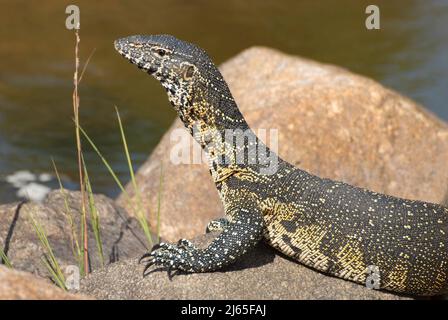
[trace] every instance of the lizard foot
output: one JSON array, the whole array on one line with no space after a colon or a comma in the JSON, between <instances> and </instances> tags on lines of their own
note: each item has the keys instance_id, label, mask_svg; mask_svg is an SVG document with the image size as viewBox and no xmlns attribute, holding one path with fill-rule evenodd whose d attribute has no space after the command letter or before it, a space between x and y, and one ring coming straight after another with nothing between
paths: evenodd
<instances>
[{"instance_id":1,"label":"lizard foot","mask_svg":"<svg viewBox=\"0 0 448 320\"><path fill-rule=\"evenodd\" d=\"M198 250L189 240L181 239L177 244L161 243L154 246L152 250L141 257L139 262L147 263L143 272L145 276L147 270L153 265L165 267L170 271L172 269L186 271L196 271L193 267L195 260L195 256L197 256Z\"/></svg>"}]
</instances>

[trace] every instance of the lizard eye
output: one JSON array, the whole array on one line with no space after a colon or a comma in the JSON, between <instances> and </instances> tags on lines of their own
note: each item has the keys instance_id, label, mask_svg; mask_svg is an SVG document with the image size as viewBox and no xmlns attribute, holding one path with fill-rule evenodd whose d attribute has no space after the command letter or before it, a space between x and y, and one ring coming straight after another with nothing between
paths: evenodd
<instances>
[{"instance_id":1,"label":"lizard eye","mask_svg":"<svg viewBox=\"0 0 448 320\"><path fill-rule=\"evenodd\" d=\"M189 66L186 70L184 74L184 78L186 79L190 79L193 76L194 72L194 68L193 66Z\"/></svg>"},{"instance_id":2,"label":"lizard eye","mask_svg":"<svg viewBox=\"0 0 448 320\"><path fill-rule=\"evenodd\" d=\"M163 49L157 49L157 51L156 51L159 56L162 57L166 54L166 51Z\"/></svg>"}]
</instances>

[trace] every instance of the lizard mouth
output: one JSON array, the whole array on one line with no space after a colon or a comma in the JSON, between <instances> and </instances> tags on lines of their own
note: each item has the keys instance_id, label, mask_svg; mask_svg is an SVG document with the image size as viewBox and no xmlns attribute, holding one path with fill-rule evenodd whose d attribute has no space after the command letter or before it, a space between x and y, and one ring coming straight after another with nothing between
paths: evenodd
<instances>
[{"instance_id":1,"label":"lizard mouth","mask_svg":"<svg viewBox=\"0 0 448 320\"><path fill-rule=\"evenodd\" d=\"M122 39L118 39L114 41L114 47L116 51L120 52L121 50L121 43Z\"/></svg>"},{"instance_id":2,"label":"lizard mouth","mask_svg":"<svg viewBox=\"0 0 448 320\"><path fill-rule=\"evenodd\" d=\"M122 38L114 41L114 47L117 52L131 63L135 65L140 69L152 75L158 70L152 63L145 61L143 54L138 55L135 49L139 48L139 44L130 42L126 38Z\"/></svg>"},{"instance_id":3,"label":"lizard mouth","mask_svg":"<svg viewBox=\"0 0 448 320\"><path fill-rule=\"evenodd\" d=\"M125 38L121 38L114 41L114 47L117 52L121 55L125 57L130 61L130 54L129 50L126 50L127 46L127 41L126 43ZM125 56L129 55L129 59Z\"/></svg>"}]
</instances>

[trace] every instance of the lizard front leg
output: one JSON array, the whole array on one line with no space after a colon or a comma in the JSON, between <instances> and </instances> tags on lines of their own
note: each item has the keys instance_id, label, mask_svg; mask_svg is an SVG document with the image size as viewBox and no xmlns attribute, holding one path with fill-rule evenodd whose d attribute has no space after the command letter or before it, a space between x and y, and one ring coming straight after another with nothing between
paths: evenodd
<instances>
[{"instance_id":1,"label":"lizard front leg","mask_svg":"<svg viewBox=\"0 0 448 320\"><path fill-rule=\"evenodd\" d=\"M177 245L172 244L162 243L149 253L143 256L141 260L145 261L147 264L144 272L152 265L164 266L170 269L182 270L188 272L205 272L217 270L232 263L238 258L243 255L257 244L262 237L263 223L262 213L254 206L250 208L241 208L236 210L230 215L232 218L228 225L217 238L215 238L207 248L201 249L194 246L190 241L183 239L179 241Z\"/></svg>"}]
</instances>

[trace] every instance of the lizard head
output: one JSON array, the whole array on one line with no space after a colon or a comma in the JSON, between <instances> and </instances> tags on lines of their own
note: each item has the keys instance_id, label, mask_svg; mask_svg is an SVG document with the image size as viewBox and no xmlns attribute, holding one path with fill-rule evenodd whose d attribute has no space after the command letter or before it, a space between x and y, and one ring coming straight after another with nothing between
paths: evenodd
<instances>
[{"instance_id":1,"label":"lizard head","mask_svg":"<svg viewBox=\"0 0 448 320\"><path fill-rule=\"evenodd\" d=\"M229 119L242 117L221 74L209 57L206 52L193 44L178 39L170 35L136 35L116 40L114 44L117 51L130 62L157 79L167 91L169 100L179 115L185 126L191 129L195 124L199 123L204 126L213 127L229 127Z\"/></svg>"}]
</instances>

